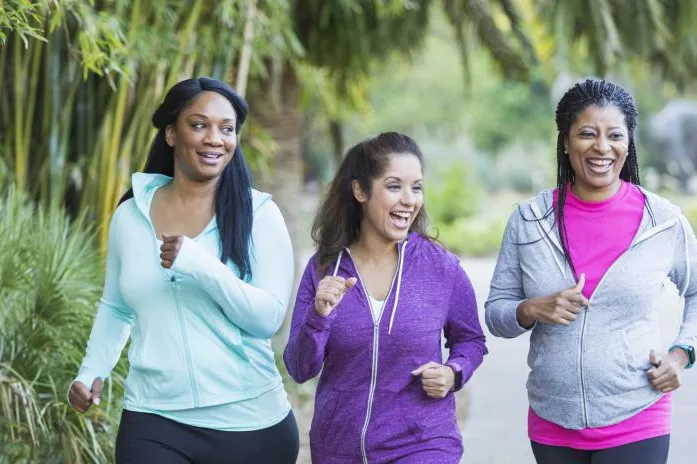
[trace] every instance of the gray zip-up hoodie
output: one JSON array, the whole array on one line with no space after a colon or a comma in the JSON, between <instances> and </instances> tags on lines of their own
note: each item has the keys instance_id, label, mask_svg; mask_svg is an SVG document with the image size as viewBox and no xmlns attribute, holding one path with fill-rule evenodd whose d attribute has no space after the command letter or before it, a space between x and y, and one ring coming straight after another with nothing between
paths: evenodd
<instances>
[{"instance_id":1,"label":"gray zip-up hoodie","mask_svg":"<svg viewBox=\"0 0 697 464\"><path fill-rule=\"evenodd\" d=\"M658 299L666 276L674 282L685 302L683 320L675 343L697 346L697 243L694 233L679 209L664 199L642 189L647 201L639 229L628 250L619 257L605 273L589 300L589 304L569 326L536 323L531 330L528 364L531 370L527 383L529 402L536 414L569 430L612 425L637 414L659 399L661 393L652 387L647 375L650 350L665 351L660 342L659 313L662 309ZM552 208L553 192L546 190L533 199L521 204L511 216L507 225L485 308L485 322L494 336L513 338L527 331L517 323L516 308L525 299L550 295L575 285L575 278L564 257Z\"/></svg>"}]
</instances>

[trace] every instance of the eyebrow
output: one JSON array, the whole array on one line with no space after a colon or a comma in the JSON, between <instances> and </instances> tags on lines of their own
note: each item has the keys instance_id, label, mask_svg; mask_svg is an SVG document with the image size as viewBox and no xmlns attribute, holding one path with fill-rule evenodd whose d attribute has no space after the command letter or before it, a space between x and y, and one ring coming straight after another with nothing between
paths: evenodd
<instances>
[{"instance_id":1,"label":"eyebrow","mask_svg":"<svg viewBox=\"0 0 697 464\"><path fill-rule=\"evenodd\" d=\"M597 126L590 124L586 124L579 127L579 130L586 129L597 129ZM614 129L624 130L624 127L622 126L612 126L607 129L609 130L616 130Z\"/></svg>"},{"instance_id":2,"label":"eyebrow","mask_svg":"<svg viewBox=\"0 0 697 464\"><path fill-rule=\"evenodd\" d=\"M194 114L190 114L189 117L199 117L205 119L209 119L209 117L203 114L197 113L192 113ZM223 119L223 122L235 122L235 120L231 118L227 118Z\"/></svg>"},{"instance_id":3,"label":"eyebrow","mask_svg":"<svg viewBox=\"0 0 697 464\"><path fill-rule=\"evenodd\" d=\"M400 182L403 180L398 177L394 176L390 176L385 179L385 182L392 180L396 180L396 181ZM415 181L413 182L415 183L424 181L423 180L423 178L420 178Z\"/></svg>"}]
</instances>

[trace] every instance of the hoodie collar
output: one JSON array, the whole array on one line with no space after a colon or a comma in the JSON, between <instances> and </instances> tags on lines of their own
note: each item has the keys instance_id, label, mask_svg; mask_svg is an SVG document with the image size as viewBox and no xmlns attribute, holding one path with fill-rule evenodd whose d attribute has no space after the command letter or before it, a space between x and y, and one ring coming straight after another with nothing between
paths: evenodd
<instances>
[{"instance_id":1,"label":"hoodie collar","mask_svg":"<svg viewBox=\"0 0 697 464\"><path fill-rule=\"evenodd\" d=\"M630 248L658 233L677 224L679 220L678 209L666 200L646 190L642 186L637 186L646 199L641 221L637 232L631 244ZM529 202L529 209L538 227L556 248L563 253L553 205L553 194L551 190L545 189ZM525 219L528 215L521 211Z\"/></svg>"},{"instance_id":2,"label":"hoodie collar","mask_svg":"<svg viewBox=\"0 0 697 464\"><path fill-rule=\"evenodd\" d=\"M156 190L172 182L173 178L165 175L138 172L133 174L131 180L132 184L133 196L136 206L141 213L151 225L150 212L151 206L154 196ZM213 229L217 229L217 223L215 215L209 223L198 236L203 236Z\"/></svg>"},{"instance_id":3,"label":"hoodie collar","mask_svg":"<svg viewBox=\"0 0 697 464\"><path fill-rule=\"evenodd\" d=\"M388 335L390 335L394 323L394 319L397 311L399 299L401 291L401 285L404 266L405 256L408 250L415 250L412 241L417 242L421 237L415 232L411 232L405 240L397 244L398 248L398 263L395 278L385 301L389 300L390 295L394 288L394 299L388 330ZM332 276L337 276L342 263L342 258L344 254L351 255L348 247L339 253L335 264L333 268ZM369 297L353 260L350 258L346 261L350 263L349 274L352 270L359 279L361 286L366 292L366 298Z\"/></svg>"}]
</instances>

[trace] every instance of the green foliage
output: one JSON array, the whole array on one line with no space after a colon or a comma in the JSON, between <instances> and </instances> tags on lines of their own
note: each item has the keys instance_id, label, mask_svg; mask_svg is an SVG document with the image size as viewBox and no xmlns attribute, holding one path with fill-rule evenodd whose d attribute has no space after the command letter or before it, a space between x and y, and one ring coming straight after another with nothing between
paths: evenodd
<instances>
[{"instance_id":1,"label":"green foliage","mask_svg":"<svg viewBox=\"0 0 697 464\"><path fill-rule=\"evenodd\" d=\"M500 245L506 218L494 215L489 211L481 211L482 205L486 200L484 190L477 180L477 174L473 169L469 169L462 163L453 162L429 178L426 184L426 200L427 210L433 226L437 230L438 239L451 251L458 254L472 256L486 256L496 251Z\"/></svg>"},{"instance_id":2,"label":"green foliage","mask_svg":"<svg viewBox=\"0 0 697 464\"><path fill-rule=\"evenodd\" d=\"M462 163L453 163L445 168L441 168L437 174L426 183L426 198L428 213L432 222L438 227L449 225L461 218L469 218L477 213L479 204L483 196L483 190L475 181L475 174Z\"/></svg>"},{"instance_id":3,"label":"green foliage","mask_svg":"<svg viewBox=\"0 0 697 464\"><path fill-rule=\"evenodd\" d=\"M80 221L70 223L60 208L36 209L25 196L11 187L0 199L0 338L0 440L3 457L12 462L106 462L111 455L119 411L112 399L121 396L122 368L116 369L115 380L106 384L104 402L87 416L82 416L67 405L66 394L70 382L77 372L84 350L84 343L88 336L100 292L102 277L98 254L93 246L93 233Z\"/></svg>"},{"instance_id":4,"label":"green foliage","mask_svg":"<svg viewBox=\"0 0 697 464\"><path fill-rule=\"evenodd\" d=\"M506 217L473 217L471 218L459 218L454 222L439 228L439 240L451 251L456 254L460 255L480 257L493 255L499 249L506 224Z\"/></svg>"},{"instance_id":5,"label":"green foliage","mask_svg":"<svg viewBox=\"0 0 697 464\"><path fill-rule=\"evenodd\" d=\"M697 232L697 201L692 200L684 209L683 212L691 225L693 230Z\"/></svg>"}]
</instances>

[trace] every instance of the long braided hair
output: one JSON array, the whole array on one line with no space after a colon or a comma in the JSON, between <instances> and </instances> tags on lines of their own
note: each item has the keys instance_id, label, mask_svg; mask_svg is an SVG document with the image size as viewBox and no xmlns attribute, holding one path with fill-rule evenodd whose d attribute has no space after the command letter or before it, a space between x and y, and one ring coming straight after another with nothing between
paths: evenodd
<instances>
[{"instance_id":1,"label":"long braided hair","mask_svg":"<svg viewBox=\"0 0 697 464\"><path fill-rule=\"evenodd\" d=\"M576 84L564 94L557 105L555 118L558 132L557 145L557 177L558 199L555 210L556 219L560 232L561 245L568 263L575 275L575 270L568 250L565 224L564 219L564 206L569 184L573 184L575 180L575 174L571 165L569 156L565 150L565 140L569 138L570 129L579 114L590 106L605 107L610 105L616 107L624 116L628 131L629 141L627 158L620 172L620 179L640 186L639 170L634 137L635 130L637 126L638 112L635 100L626 89L609 81L601 79L587 79Z\"/></svg>"}]
</instances>

